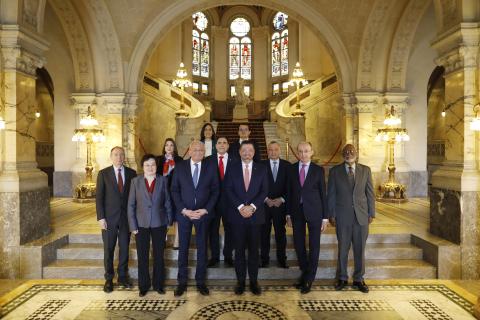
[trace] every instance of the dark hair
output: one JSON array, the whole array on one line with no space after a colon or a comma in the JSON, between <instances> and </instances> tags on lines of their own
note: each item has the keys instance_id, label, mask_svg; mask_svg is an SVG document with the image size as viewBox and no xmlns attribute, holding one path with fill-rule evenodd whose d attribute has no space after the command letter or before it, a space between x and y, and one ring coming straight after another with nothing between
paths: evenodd
<instances>
[{"instance_id":1,"label":"dark hair","mask_svg":"<svg viewBox=\"0 0 480 320\"><path fill-rule=\"evenodd\" d=\"M240 144L240 148L239 148L240 150L242 146L245 145L252 145L252 146L255 150L255 146L253 141L251 140L245 140Z\"/></svg>"},{"instance_id":2,"label":"dark hair","mask_svg":"<svg viewBox=\"0 0 480 320\"><path fill-rule=\"evenodd\" d=\"M165 149L166 143L170 141L171 142L173 143L174 149L174 153L173 151L174 157L178 156L178 153L176 144L173 138L166 138L163 146L162 154L164 155L166 154Z\"/></svg>"},{"instance_id":3,"label":"dark hair","mask_svg":"<svg viewBox=\"0 0 480 320\"><path fill-rule=\"evenodd\" d=\"M156 158L153 154L146 154L142 157L141 161L141 165L143 168L144 162L145 162L151 159L155 160L155 164L157 165Z\"/></svg>"},{"instance_id":4,"label":"dark hair","mask_svg":"<svg viewBox=\"0 0 480 320\"><path fill-rule=\"evenodd\" d=\"M204 142L205 140L205 136L204 132L206 127L209 126L211 127L212 131L212 140L216 140L216 134L213 125L210 123L205 123L202 128L201 130L200 137L200 141Z\"/></svg>"},{"instance_id":5,"label":"dark hair","mask_svg":"<svg viewBox=\"0 0 480 320\"><path fill-rule=\"evenodd\" d=\"M227 137L222 135L223 136L216 137L216 141L218 142L218 140L223 138L224 139L227 141L228 144L229 142Z\"/></svg>"}]
</instances>

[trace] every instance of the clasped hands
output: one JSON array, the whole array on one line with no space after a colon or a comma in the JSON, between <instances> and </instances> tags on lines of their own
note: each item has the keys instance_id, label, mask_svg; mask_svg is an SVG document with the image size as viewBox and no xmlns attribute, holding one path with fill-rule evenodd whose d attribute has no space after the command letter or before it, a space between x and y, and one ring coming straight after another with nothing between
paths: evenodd
<instances>
[{"instance_id":1,"label":"clasped hands","mask_svg":"<svg viewBox=\"0 0 480 320\"><path fill-rule=\"evenodd\" d=\"M239 209L239 211L243 218L250 218L253 214L255 211L254 207L250 205L246 205Z\"/></svg>"},{"instance_id":2,"label":"clasped hands","mask_svg":"<svg viewBox=\"0 0 480 320\"><path fill-rule=\"evenodd\" d=\"M280 207L283 203L283 202L281 198L269 199L271 198L266 198L265 203L266 203L268 207Z\"/></svg>"},{"instance_id":3,"label":"clasped hands","mask_svg":"<svg viewBox=\"0 0 480 320\"><path fill-rule=\"evenodd\" d=\"M205 209L199 209L195 210L183 209L182 212L183 215L187 217L191 220L195 220L199 219L204 215L208 213L209 212Z\"/></svg>"}]
</instances>

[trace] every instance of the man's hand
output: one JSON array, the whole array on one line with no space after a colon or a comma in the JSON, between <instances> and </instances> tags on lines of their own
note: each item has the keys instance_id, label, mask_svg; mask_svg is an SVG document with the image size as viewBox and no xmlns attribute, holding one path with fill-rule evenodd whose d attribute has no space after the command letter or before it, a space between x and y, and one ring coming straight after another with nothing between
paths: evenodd
<instances>
[{"instance_id":1,"label":"man's hand","mask_svg":"<svg viewBox=\"0 0 480 320\"><path fill-rule=\"evenodd\" d=\"M98 221L99 225L102 230L107 230L107 224L106 219L101 219L99 220Z\"/></svg>"},{"instance_id":2,"label":"man's hand","mask_svg":"<svg viewBox=\"0 0 480 320\"><path fill-rule=\"evenodd\" d=\"M368 224L371 224L373 222L374 218L375 217L368 217Z\"/></svg>"},{"instance_id":3,"label":"man's hand","mask_svg":"<svg viewBox=\"0 0 480 320\"><path fill-rule=\"evenodd\" d=\"M185 208L182 212L185 216L192 220L195 220L200 218L201 216L198 212L186 209Z\"/></svg>"},{"instance_id":4,"label":"man's hand","mask_svg":"<svg viewBox=\"0 0 480 320\"><path fill-rule=\"evenodd\" d=\"M266 203L268 207L270 207L274 206L274 200L273 200L269 198L268 197L265 201L265 203Z\"/></svg>"},{"instance_id":5,"label":"man's hand","mask_svg":"<svg viewBox=\"0 0 480 320\"><path fill-rule=\"evenodd\" d=\"M193 212L196 213L199 218L205 215L206 214L208 214L208 211L205 209L198 209Z\"/></svg>"},{"instance_id":6,"label":"man's hand","mask_svg":"<svg viewBox=\"0 0 480 320\"><path fill-rule=\"evenodd\" d=\"M274 206L276 207L280 207L283 203L282 199L281 198L277 198L273 200L272 201Z\"/></svg>"},{"instance_id":7,"label":"man's hand","mask_svg":"<svg viewBox=\"0 0 480 320\"><path fill-rule=\"evenodd\" d=\"M327 229L328 221L322 221L321 232L323 232Z\"/></svg>"},{"instance_id":8,"label":"man's hand","mask_svg":"<svg viewBox=\"0 0 480 320\"><path fill-rule=\"evenodd\" d=\"M136 235L138 234L138 230L136 230L132 231L133 234Z\"/></svg>"},{"instance_id":9,"label":"man's hand","mask_svg":"<svg viewBox=\"0 0 480 320\"><path fill-rule=\"evenodd\" d=\"M335 217L331 217L329 218L329 222L334 228L336 225L336 221Z\"/></svg>"},{"instance_id":10,"label":"man's hand","mask_svg":"<svg viewBox=\"0 0 480 320\"><path fill-rule=\"evenodd\" d=\"M286 218L286 222L287 226L291 228L292 226L292 222L290 216L287 216Z\"/></svg>"},{"instance_id":11,"label":"man's hand","mask_svg":"<svg viewBox=\"0 0 480 320\"><path fill-rule=\"evenodd\" d=\"M245 218L249 218L253 215L254 209L249 205L247 206L245 206L240 209L240 214Z\"/></svg>"}]
</instances>

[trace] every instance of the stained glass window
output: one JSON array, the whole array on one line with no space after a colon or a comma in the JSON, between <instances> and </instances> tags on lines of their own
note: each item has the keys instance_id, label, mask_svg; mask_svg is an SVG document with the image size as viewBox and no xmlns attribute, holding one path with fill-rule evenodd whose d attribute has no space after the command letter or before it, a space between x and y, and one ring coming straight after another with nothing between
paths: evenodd
<instances>
[{"instance_id":1,"label":"stained glass window","mask_svg":"<svg viewBox=\"0 0 480 320\"><path fill-rule=\"evenodd\" d=\"M286 27L288 20L288 15L284 13L280 12L278 12L274 17L273 22L273 26L275 30L282 30Z\"/></svg>"},{"instance_id":2,"label":"stained glass window","mask_svg":"<svg viewBox=\"0 0 480 320\"><path fill-rule=\"evenodd\" d=\"M192 17L193 23L198 30L203 31L207 28L208 24L208 20L204 13L200 12L197 12L192 15Z\"/></svg>"},{"instance_id":3,"label":"stained glass window","mask_svg":"<svg viewBox=\"0 0 480 320\"><path fill-rule=\"evenodd\" d=\"M251 80L252 56L252 43L251 39L248 35L250 31L250 23L245 19L240 17L233 20L230 26L230 28L232 35L229 41L229 79L233 80L239 77L247 80Z\"/></svg>"},{"instance_id":4,"label":"stained glass window","mask_svg":"<svg viewBox=\"0 0 480 320\"><path fill-rule=\"evenodd\" d=\"M209 36L205 31L208 25L208 20L202 12L198 12L194 14L193 13L192 17L194 25L192 32L192 73L194 76L209 77L209 48Z\"/></svg>"},{"instance_id":5,"label":"stained glass window","mask_svg":"<svg viewBox=\"0 0 480 320\"><path fill-rule=\"evenodd\" d=\"M278 12L275 16L273 20L273 27L275 31L272 36L271 41L272 49L272 77L288 75L288 50L289 46L288 31L287 25L288 15Z\"/></svg>"}]
</instances>

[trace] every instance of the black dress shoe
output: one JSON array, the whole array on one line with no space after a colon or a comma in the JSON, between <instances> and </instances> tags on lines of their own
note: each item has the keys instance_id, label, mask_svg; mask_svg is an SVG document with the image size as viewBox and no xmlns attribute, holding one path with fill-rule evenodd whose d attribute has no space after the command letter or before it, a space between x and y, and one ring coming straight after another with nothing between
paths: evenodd
<instances>
[{"instance_id":1,"label":"black dress shoe","mask_svg":"<svg viewBox=\"0 0 480 320\"><path fill-rule=\"evenodd\" d=\"M336 291L340 291L344 289L348 284L348 281L346 280L338 280L336 284L335 285L335 289Z\"/></svg>"},{"instance_id":2,"label":"black dress shoe","mask_svg":"<svg viewBox=\"0 0 480 320\"><path fill-rule=\"evenodd\" d=\"M182 285L178 285L174 292L174 296L178 297L179 296L183 295L183 294L187 289L187 285L183 284Z\"/></svg>"},{"instance_id":3,"label":"black dress shoe","mask_svg":"<svg viewBox=\"0 0 480 320\"><path fill-rule=\"evenodd\" d=\"M209 290L205 284L200 284L202 285L197 285L197 289L200 294L204 296L210 295L209 294Z\"/></svg>"},{"instance_id":4,"label":"black dress shoe","mask_svg":"<svg viewBox=\"0 0 480 320\"><path fill-rule=\"evenodd\" d=\"M302 294L306 294L310 292L311 290L312 282L308 281L305 281L303 285L300 290L300 291Z\"/></svg>"},{"instance_id":5,"label":"black dress shoe","mask_svg":"<svg viewBox=\"0 0 480 320\"><path fill-rule=\"evenodd\" d=\"M125 289L131 289L133 286L132 281L127 277L128 278L123 278L118 280L117 284Z\"/></svg>"},{"instance_id":6,"label":"black dress shoe","mask_svg":"<svg viewBox=\"0 0 480 320\"><path fill-rule=\"evenodd\" d=\"M286 262L287 261L279 261L278 263L278 267L281 268L285 269L289 269L289 267Z\"/></svg>"},{"instance_id":7,"label":"black dress shoe","mask_svg":"<svg viewBox=\"0 0 480 320\"><path fill-rule=\"evenodd\" d=\"M300 289L302 288L304 283L304 279L302 275L297 281L293 284L296 289Z\"/></svg>"},{"instance_id":8,"label":"black dress shoe","mask_svg":"<svg viewBox=\"0 0 480 320\"><path fill-rule=\"evenodd\" d=\"M237 285L235 286L234 293L237 295L242 295L244 293L245 289L245 282L237 282Z\"/></svg>"},{"instance_id":9,"label":"black dress shoe","mask_svg":"<svg viewBox=\"0 0 480 320\"><path fill-rule=\"evenodd\" d=\"M364 281L354 281L352 285L352 288L360 291L364 293L368 293L369 292L369 288L368 287L365 283Z\"/></svg>"},{"instance_id":10,"label":"black dress shoe","mask_svg":"<svg viewBox=\"0 0 480 320\"><path fill-rule=\"evenodd\" d=\"M261 289L259 285L258 286L258 282L254 281L256 282L250 282L250 291L255 295L260 295L261 293Z\"/></svg>"},{"instance_id":11,"label":"black dress shoe","mask_svg":"<svg viewBox=\"0 0 480 320\"><path fill-rule=\"evenodd\" d=\"M210 259L208 262L207 267L209 268L213 267L217 267L219 263L219 259Z\"/></svg>"},{"instance_id":12,"label":"black dress shoe","mask_svg":"<svg viewBox=\"0 0 480 320\"><path fill-rule=\"evenodd\" d=\"M159 294L164 295L166 293L164 289L164 287L160 287L156 289L156 292Z\"/></svg>"},{"instance_id":13,"label":"black dress shoe","mask_svg":"<svg viewBox=\"0 0 480 320\"><path fill-rule=\"evenodd\" d=\"M226 267L233 267L234 263L233 264L233 259L231 258L224 258L224 263Z\"/></svg>"},{"instance_id":14,"label":"black dress shoe","mask_svg":"<svg viewBox=\"0 0 480 320\"><path fill-rule=\"evenodd\" d=\"M269 266L269 262L267 261L263 262L262 261L259 267L262 268L268 268Z\"/></svg>"},{"instance_id":15,"label":"black dress shoe","mask_svg":"<svg viewBox=\"0 0 480 320\"><path fill-rule=\"evenodd\" d=\"M106 281L103 288L104 292L109 293L111 293L113 290L113 281L111 280L106 280Z\"/></svg>"},{"instance_id":16,"label":"black dress shoe","mask_svg":"<svg viewBox=\"0 0 480 320\"><path fill-rule=\"evenodd\" d=\"M147 294L147 290L140 290L139 293L139 297L143 297Z\"/></svg>"}]
</instances>

